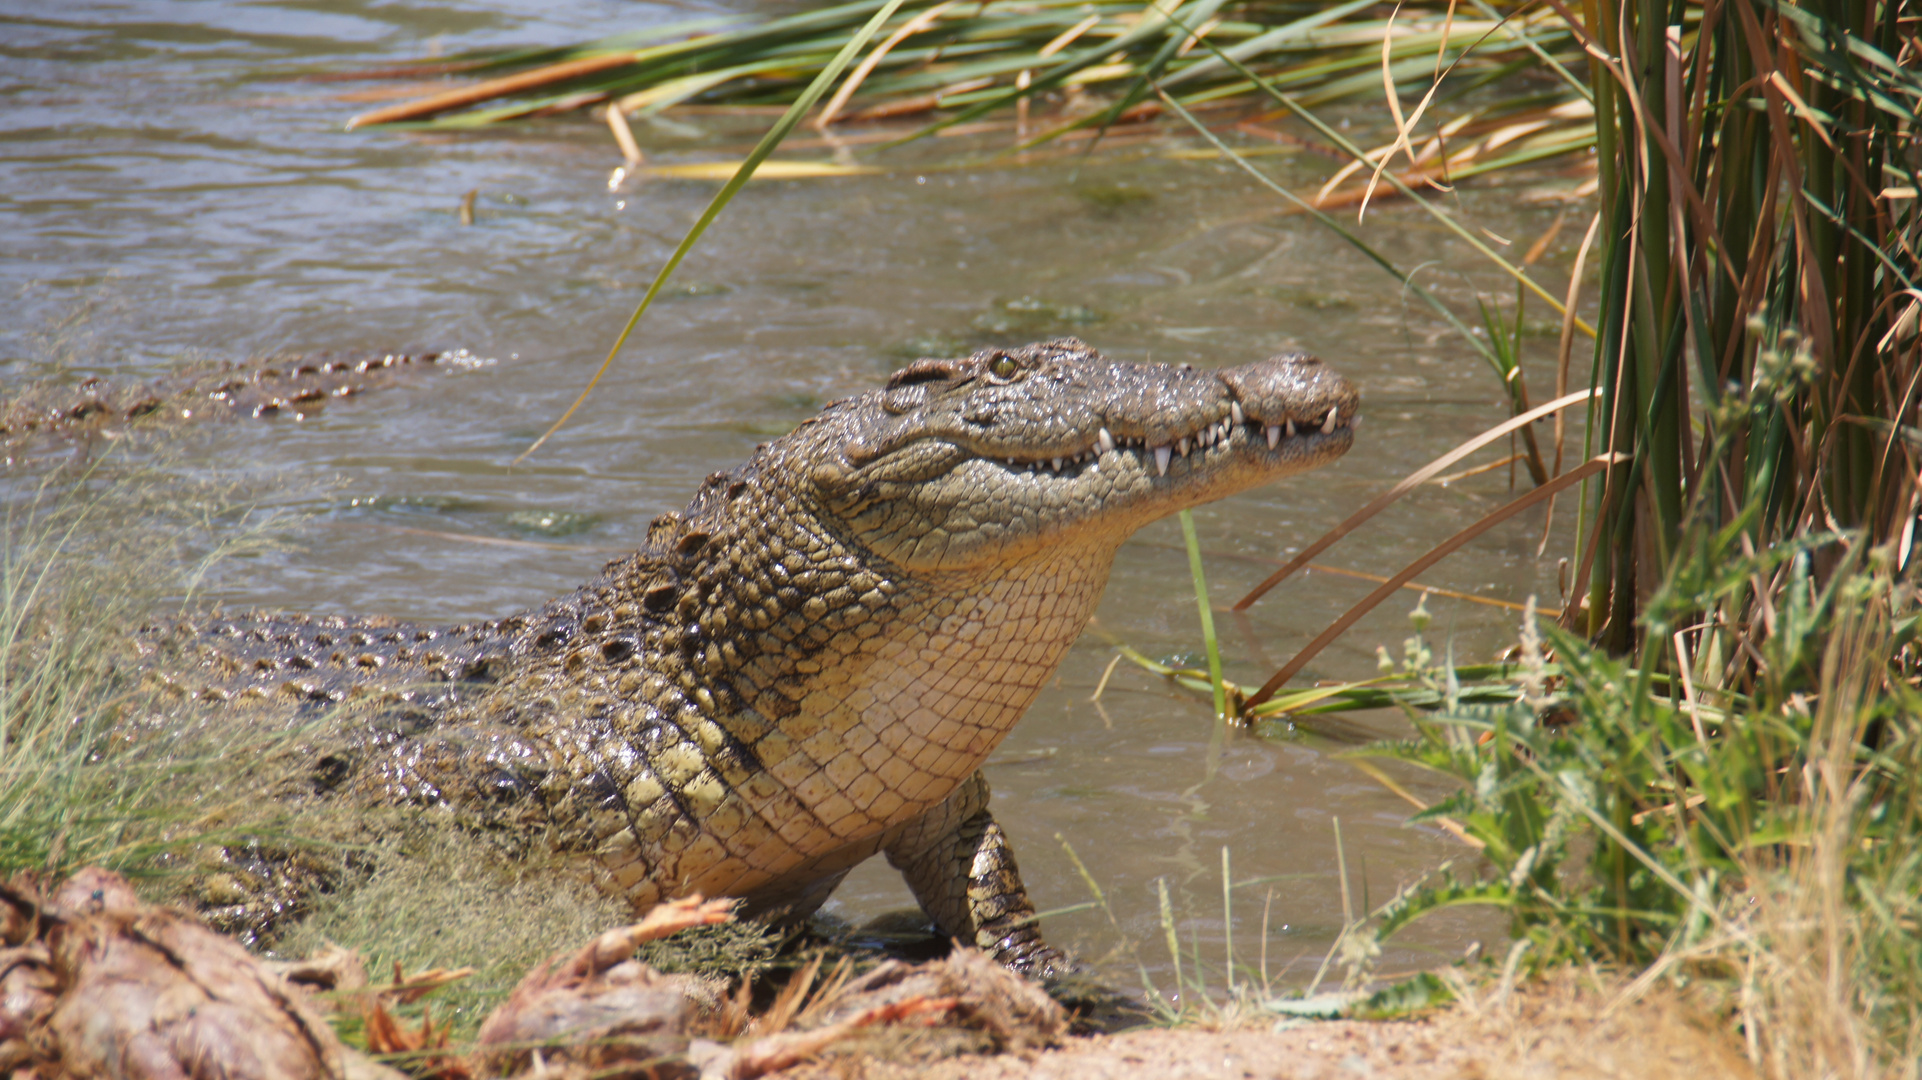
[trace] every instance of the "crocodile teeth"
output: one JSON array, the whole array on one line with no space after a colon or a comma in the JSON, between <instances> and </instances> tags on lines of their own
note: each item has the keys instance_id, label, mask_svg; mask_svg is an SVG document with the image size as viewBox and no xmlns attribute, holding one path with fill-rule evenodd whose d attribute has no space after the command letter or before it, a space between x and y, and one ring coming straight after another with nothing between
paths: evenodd
<instances>
[{"instance_id":1,"label":"crocodile teeth","mask_svg":"<svg viewBox=\"0 0 1922 1080\"><path fill-rule=\"evenodd\" d=\"M1059 457L1054 457L1052 460L1052 467L1057 473L1061 471L1063 463L1063 459Z\"/></svg>"},{"instance_id":2,"label":"crocodile teeth","mask_svg":"<svg viewBox=\"0 0 1922 1080\"><path fill-rule=\"evenodd\" d=\"M1334 431L1337 420L1337 409L1331 407L1321 428L1322 434L1330 434Z\"/></svg>"},{"instance_id":3,"label":"crocodile teeth","mask_svg":"<svg viewBox=\"0 0 1922 1080\"><path fill-rule=\"evenodd\" d=\"M1184 457L1188 456L1193 446L1193 441L1190 437L1184 436L1179 440L1178 447L1180 454Z\"/></svg>"},{"instance_id":4,"label":"crocodile teeth","mask_svg":"<svg viewBox=\"0 0 1922 1080\"><path fill-rule=\"evenodd\" d=\"M1215 430L1213 426L1209 425L1201 430L1196 436L1196 440L1200 446L1205 447L1212 446L1215 440Z\"/></svg>"},{"instance_id":5,"label":"crocodile teeth","mask_svg":"<svg viewBox=\"0 0 1922 1080\"><path fill-rule=\"evenodd\" d=\"M1164 476L1166 475L1171 458L1171 447L1164 445L1153 448L1158 474Z\"/></svg>"},{"instance_id":6,"label":"crocodile teeth","mask_svg":"<svg viewBox=\"0 0 1922 1080\"><path fill-rule=\"evenodd\" d=\"M1271 450L1277 447L1281 434L1281 428L1278 426L1270 425L1265 427L1265 432L1267 444Z\"/></svg>"},{"instance_id":7,"label":"crocodile teeth","mask_svg":"<svg viewBox=\"0 0 1922 1080\"><path fill-rule=\"evenodd\" d=\"M1286 421L1285 433L1287 437L1292 438L1296 436L1296 428L1291 418Z\"/></svg>"},{"instance_id":8,"label":"crocodile teeth","mask_svg":"<svg viewBox=\"0 0 1922 1080\"><path fill-rule=\"evenodd\" d=\"M1115 441L1111 433L1104 426L1098 430L1098 444L1102 453L1112 452L1115 448Z\"/></svg>"},{"instance_id":9,"label":"crocodile teeth","mask_svg":"<svg viewBox=\"0 0 1922 1080\"><path fill-rule=\"evenodd\" d=\"M1241 407L1238 402L1231 402L1231 416L1234 425L1238 426L1245 423L1245 416Z\"/></svg>"},{"instance_id":10,"label":"crocodile teeth","mask_svg":"<svg viewBox=\"0 0 1922 1080\"><path fill-rule=\"evenodd\" d=\"M1218 441L1226 441L1230 438L1234 425L1229 420L1225 420L1220 423Z\"/></svg>"}]
</instances>

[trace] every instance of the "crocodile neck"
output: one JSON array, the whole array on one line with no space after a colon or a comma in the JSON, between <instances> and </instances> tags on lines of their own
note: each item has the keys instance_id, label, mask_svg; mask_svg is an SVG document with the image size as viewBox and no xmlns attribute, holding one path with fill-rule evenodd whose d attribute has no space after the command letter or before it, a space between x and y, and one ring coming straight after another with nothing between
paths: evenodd
<instances>
[{"instance_id":1,"label":"crocodile neck","mask_svg":"<svg viewBox=\"0 0 1922 1080\"><path fill-rule=\"evenodd\" d=\"M609 565L599 579L567 597L503 622L525 673L488 694L496 702L512 703L529 735L559 742L578 741L581 714L607 717L606 732L619 742L670 723L706 760L737 760L744 776L764 771L799 798L798 811L845 841L858 841L942 802L979 767L1029 706L1093 614L1123 533L1095 534L1084 544L1042 547L996 567L915 572L864 551L814 513L777 476L752 464L736 473L712 476L686 513L657 519L644 550ZM643 801L655 785L626 777L623 802ZM586 751L621 782L621 753Z\"/></svg>"}]
</instances>

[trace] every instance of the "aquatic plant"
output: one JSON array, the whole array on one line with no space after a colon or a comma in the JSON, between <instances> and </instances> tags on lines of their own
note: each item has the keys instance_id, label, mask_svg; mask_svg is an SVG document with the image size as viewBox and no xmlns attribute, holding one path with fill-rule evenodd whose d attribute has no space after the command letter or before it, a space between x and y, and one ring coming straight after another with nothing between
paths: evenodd
<instances>
[{"instance_id":1,"label":"aquatic plant","mask_svg":"<svg viewBox=\"0 0 1922 1080\"><path fill-rule=\"evenodd\" d=\"M1280 3L1229 5L1222 0L1046 0L961 5L953 0L910 0L886 18L872 48L809 122L818 129L917 118L931 121L919 130L884 135L890 142L954 129L990 116L1025 149L1068 135L1089 135L1164 112L1155 94L1164 91L1192 110L1248 100L1257 87L1245 74L1203 46L1213 46L1313 105L1372 95L1388 82L1416 90L1444 66L1456 72L1451 97L1525 70L1563 70L1581 56L1574 37L1551 10L1525 5L1414 3L1395 6L1361 0L1326 6ZM561 47L494 50L365 74L379 79L407 75L464 80L432 94L359 114L349 127L405 125L459 130L601 106L626 157L640 156L628 124L681 105L781 112L885 4L863 1L776 17L741 16L672 24ZM1440 142L1413 155L1411 180L1459 176L1586 149L1593 135L1578 95L1566 89L1459 110ZM1245 135L1289 141L1256 119Z\"/></svg>"}]
</instances>

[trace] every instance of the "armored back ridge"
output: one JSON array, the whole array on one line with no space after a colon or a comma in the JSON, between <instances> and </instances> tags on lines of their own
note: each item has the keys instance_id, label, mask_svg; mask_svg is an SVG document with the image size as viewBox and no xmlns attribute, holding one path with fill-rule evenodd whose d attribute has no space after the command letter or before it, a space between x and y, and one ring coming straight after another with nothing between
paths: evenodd
<instances>
[{"instance_id":1,"label":"armored back ridge","mask_svg":"<svg viewBox=\"0 0 1922 1080\"><path fill-rule=\"evenodd\" d=\"M186 689L270 709L359 700L354 729L315 761L314 786L333 797L380 803L451 804L539 827L562 847L589 853L636 906L691 892L744 897L750 912L774 919L806 916L860 860L884 852L940 929L1024 970L1046 970L1060 956L1041 940L979 769L1059 664L1096 607L1118 545L1149 520L1336 459L1351 446L1359 401L1351 385L1312 358L1291 355L1221 371L1110 362L1076 340L1066 339L958 359L915 361L878 390L835 403L734 470L710 476L684 512L656 518L642 547L569 596L500 621L447 628L267 615L167 626L147 635L148 663Z\"/></svg>"}]
</instances>

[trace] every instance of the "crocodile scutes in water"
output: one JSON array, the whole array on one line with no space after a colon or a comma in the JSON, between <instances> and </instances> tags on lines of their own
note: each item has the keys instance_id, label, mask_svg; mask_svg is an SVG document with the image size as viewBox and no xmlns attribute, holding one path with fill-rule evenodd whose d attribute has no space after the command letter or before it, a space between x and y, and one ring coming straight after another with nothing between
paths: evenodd
<instances>
[{"instance_id":1,"label":"crocodile scutes in water","mask_svg":"<svg viewBox=\"0 0 1922 1080\"><path fill-rule=\"evenodd\" d=\"M684 512L655 519L642 547L573 593L507 619L455 627L263 614L176 624L146 634L147 663L185 691L280 710L365 700L356 733L315 761L314 787L363 803L453 804L536 824L562 848L590 854L637 907L689 892L743 897L749 912L776 919L805 916L864 858L885 853L939 928L1021 970L1048 971L1062 956L1042 941L979 768L1050 677L1096 607L1117 547L1147 521L1339 458L1351 444L1360 399L1348 382L1311 357L1291 355L1219 371L1110 361L1073 338L910 364L880 389L833 404L732 471L710 476Z\"/></svg>"}]
</instances>

